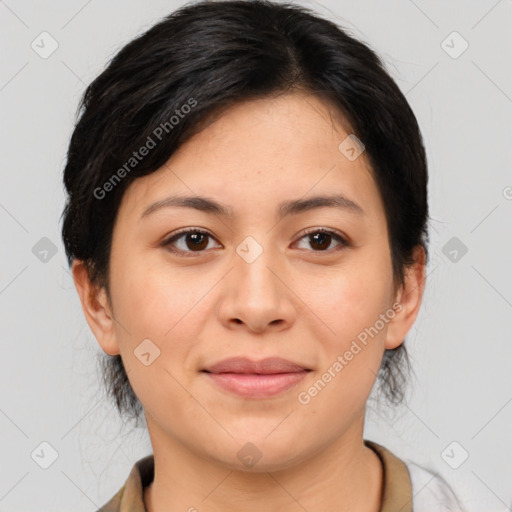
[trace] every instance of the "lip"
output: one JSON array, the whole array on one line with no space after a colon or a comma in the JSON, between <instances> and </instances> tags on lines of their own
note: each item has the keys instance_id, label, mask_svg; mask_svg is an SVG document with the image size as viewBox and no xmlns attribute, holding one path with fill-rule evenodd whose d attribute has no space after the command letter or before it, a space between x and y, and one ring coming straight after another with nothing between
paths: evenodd
<instances>
[{"instance_id":1,"label":"lip","mask_svg":"<svg viewBox=\"0 0 512 512\"><path fill-rule=\"evenodd\" d=\"M275 396L297 385L311 370L297 363L280 358L274 357L256 361L243 357L233 357L219 362L202 370L210 380L225 390L246 398L265 398Z\"/></svg>"}]
</instances>

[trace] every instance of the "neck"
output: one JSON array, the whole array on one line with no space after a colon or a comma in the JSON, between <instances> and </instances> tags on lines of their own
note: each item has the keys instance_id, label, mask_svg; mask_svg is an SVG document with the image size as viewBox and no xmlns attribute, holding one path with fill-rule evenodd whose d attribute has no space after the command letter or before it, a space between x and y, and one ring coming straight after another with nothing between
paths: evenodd
<instances>
[{"instance_id":1,"label":"neck","mask_svg":"<svg viewBox=\"0 0 512 512\"><path fill-rule=\"evenodd\" d=\"M180 510L192 512L229 512L243 510L247 512L265 511L270 512L295 511L322 512L327 511L346 512L356 510L363 512L379 512L381 503L383 473L379 458L372 450L363 444L361 427L345 435L318 452L289 468L277 471L242 471L225 467L221 463L201 457L174 439L170 439L148 422L155 460L155 477L153 483L145 490L144 497L147 512L157 512Z\"/></svg>"}]
</instances>

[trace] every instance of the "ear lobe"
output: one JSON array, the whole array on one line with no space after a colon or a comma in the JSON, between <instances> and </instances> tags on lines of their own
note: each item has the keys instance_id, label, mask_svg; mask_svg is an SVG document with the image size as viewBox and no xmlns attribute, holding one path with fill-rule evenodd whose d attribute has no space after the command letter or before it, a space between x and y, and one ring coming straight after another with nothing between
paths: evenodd
<instances>
[{"instance_id":1,"label":"ear lobe","mask_svg":"<svg viewBox=\"0 0 512 512\"><path fill-rule=\"evenodd\" d=\"M84 262L80 260L73 260L72 272L74 283L78 293L86 320L97 341L105 353L109 355L115 355L120 354L119 348L115 333L115 324L113 316L110 309L105 288L100 288L90 282L88 270Z\"/></svg>"},{"instance_id":2,"label":"ear lobe","mask_svg":"<svg viewBox=\"0 0 512 512\"><path fill-rule=\"evenodd\" d=\"M422 300L425 285L426 255L424 248L420 246L416 246L413 255L415 263L411 267L407 269L405 276L405 285L397 292L396 301L397 307L392 308L397 312L394 318L388 324L385 346L386 349L393 349L402 344L407 334L411 328L419 312Z\"/></svg>"}]
</instances>

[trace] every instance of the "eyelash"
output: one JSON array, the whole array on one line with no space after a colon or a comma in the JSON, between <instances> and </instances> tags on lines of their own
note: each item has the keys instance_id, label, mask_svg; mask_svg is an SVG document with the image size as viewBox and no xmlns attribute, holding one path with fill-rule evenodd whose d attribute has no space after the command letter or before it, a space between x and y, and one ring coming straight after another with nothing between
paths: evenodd
<instances>
[{"instance_id":1,"label":"eyelash","mask_svg":"<svg viewBox=\"0 0 512 512\"><path fill-rule=\"evenodd\" d=\"M216 239L209 233L201 229L191 228L176 233L162 243L162 246L167 248L171 252L178 255L188 257L194 257L194 253L200 254L206 251L205 250L199 251L184 251L180 249L176 249L172 244L176 241L189 233L193 233L205 235L213 239ZM338 242L342 248L349 246L349 242L343 237L336 232L322 228L316 228L302 234L302 236L298 239L299 241L309 235L321 233L329 235ZM319 254L331 253L334 249L328 249L321 251L311 251L314 253L321 253Z\"/></svg>"}]
</instances>

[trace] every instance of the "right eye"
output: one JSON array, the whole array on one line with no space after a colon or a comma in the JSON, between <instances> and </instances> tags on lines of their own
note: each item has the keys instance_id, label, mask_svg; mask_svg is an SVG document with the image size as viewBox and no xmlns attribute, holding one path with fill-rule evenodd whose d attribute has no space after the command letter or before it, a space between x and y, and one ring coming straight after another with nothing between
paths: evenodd
<instances>
[{"instance_id":1,"label":"right eye","mask_svg":"<svg viewBox=\"0 0 512 512\"><path fill-rule=\"evenodd\" d=\"M193 255L191 253L197 252L199 253L204 252L204 250L208 248L209 242L208 238L214 239L212 235L205 231L197 228L190 229L186 229L174 234L161 244L172 252L176 254L188 257ZM177 245L181 243L181 247Z\"/></svg>"}]
</instances>

